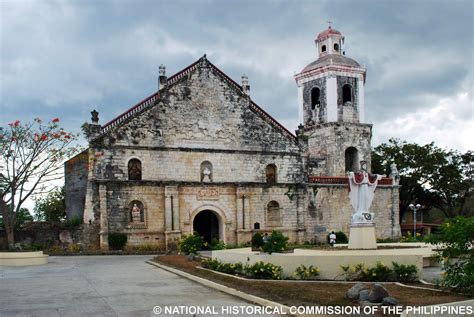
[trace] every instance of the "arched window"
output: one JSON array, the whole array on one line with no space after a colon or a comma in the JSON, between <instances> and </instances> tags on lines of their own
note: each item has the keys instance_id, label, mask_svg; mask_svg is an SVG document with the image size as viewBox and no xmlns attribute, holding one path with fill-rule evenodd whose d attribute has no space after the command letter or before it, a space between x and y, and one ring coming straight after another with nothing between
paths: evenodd
<instances>
[{"instance_id":1,"label":"arched window","mask_svg":"<svg viewBox=\"0 0 474 317\"><path fill-rule=\"evenodd\" d=\"M346 84L347 85L344 85L342 89L343 97L343 104L345 104L347 102L352 102L352 91L351 86Z\"/></svg>"},{"instance_id":2,"label":"arched window","mask_svg":"<svg viewBox=\"0 0 474 317\"><path fill-rule=\"evenodd\" d=\"M259 230L260 228L260 223L256 222L255 224L254 222L254 230Z\"/></svg>"},{"instance_id":3,"label":"arched window","mask_svg":"<svg viewBox=\"0 0 474 317\"><path fill-rule=\"evenodd\" d=\"M129 221L132 223L144 223L145 221L145 215L144 206L142 202L137 200L133 200L129 205Z\"/></svg>"},{"instance_id":4,"label":"arched window","mask_svg":"<svg viewBox=\"0 0 474 317\"><path fill-rule=\"evenodd\" d=\"M334 45L334 51L338 52L339 50L339 46L336 42Z\"/></svg>"},{"instance_id":5,"label":"arched window","mask_svg":"<svg viewBox=\"0 0 474 317\"><path fill-rule=\"evenodd\" d=\"M322 52L326 52L326 45L322 45L321 50Z\"/></svg>"},{"instance_id":6,"label":"arched window","mask_svg":"<svg viewBox=\"0 0 474 317\"><path fill-rule=\"evenodd\" d=\"M267 184L272 184L276 183L277 179L277 170L275 165L274 164L270 164L266 166L266 180Z\"/></svg>"},{"instance_id":7,"label":"arched window","mask_svg":"<svg viewBox=\"0 0 474 317\"><path fill-rule=\"evenodd\" d=\"M141 161L137 159L131 159L128 163L128 179L131 180L142 180L142 170Z\"/></svg>"},{"instance_id":8,"label":"arched window","mask_svg":"<svg viewBox=\"0 0 474 317\"><path fill-rule=\"evenodd\" d=\"M320 105L320 89L317 87L316 87L311 90L311 109L314 110L315 108L315 107Z\"/></svg>"},{"instance_id":9,"label":"arched window","mask_svg":"<svg viewBox=\"0 0 474 317\"><path fill-rule=\"evenodd\" d=\"M273 227L280 226L281 221L280 220L280 207L277 201L270 201L267 205L267 218L266 216L267 222L267 226L269 227Z\"/></svg>"},{"instance_id":10,"label":"arched window","mask_svg":"<svg viewBox=\"0 0 474 317\"><path fill-rule=\"evenodd\" d=\"M358 170L358 150L354 147L350 147L346 149L345 154L345 171L348 172L350 171L355 172Z\"/></svg>"},{"instance_id":11,"label":"arched window","mask_svg":"<svg viewBox=\"0 0 474 317\"><path fill-rule=\"evenodd\" d=\"M203 161L201 164L200 172L201 176L201 182L207 181L212 182L213 180L213 170L212 163L208 161Z\"/></svg>"}]
</instances>

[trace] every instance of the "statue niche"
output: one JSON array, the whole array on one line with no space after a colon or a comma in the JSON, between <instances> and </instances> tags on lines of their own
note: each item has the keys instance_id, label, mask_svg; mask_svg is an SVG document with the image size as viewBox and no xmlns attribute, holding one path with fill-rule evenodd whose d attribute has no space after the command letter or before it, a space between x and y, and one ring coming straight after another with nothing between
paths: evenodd
<instances>
[{"instance_id":1,"label":"statue niche","mask_svg":"<svg viewBox=\"0 0 474 317\"><path fill-rule=\"evenodd\" d=\"M213 173L212 166L211 162L207 161L205 161L201 163L200 173L201 177L200 176L201 182L207 182L205 181L212 182L213 180Z\"/></svg>"},{"instance_id":2,"label":"statue niche","mask_svg":"<svg viewBox=\"0 0 474 317\"><path fill-rule=\"evenodd\" d=\"M144 214L144 209L143 204L139 201L135 200L130 203L130 216L129 218L131 223L144 223L145 219Z\"/></svg>"}]
</instances>

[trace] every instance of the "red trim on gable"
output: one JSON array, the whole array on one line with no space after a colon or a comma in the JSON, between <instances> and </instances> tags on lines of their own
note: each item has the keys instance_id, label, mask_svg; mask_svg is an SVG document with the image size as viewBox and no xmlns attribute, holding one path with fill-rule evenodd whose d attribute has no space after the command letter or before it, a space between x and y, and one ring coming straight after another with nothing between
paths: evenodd
<instances>
[{"instance_id":1,"label":"red trim on gable","mask_svg":"<svg viewBox=\"0 0 474 317\"><path fill-rule=\"evenodd\" d=\"M253 107L256 111L262 115L272 123L276 125L278 127L277 128L281 129L283 133L284 133L295 141L297 140L296 136L292 134L289 130L280 123L264 110L253 101L251 99L251 107Z\"/></svg>"},{"instance_id":2,"label":"red trim on gable","mask_svg":"<svg viewBox=\"0 0 474 317\"><path fill-rule=\"evenodd\" d=\"M110 129L114 126L130 116L136 112L140 111L141 110L147 106L153 103L160 98L159 92L157 92L144 99L129 109L108 122L102 126L101 132L103 133Z\"/></svg>"},{"instance_id":3,"label":"red trim on gable","mask_svg":"<svg viewBox=\"0 0 474 317\"><path fill-rule=\"evenodd\" d=\"M295 141L296 141L296 136L294 135L280 123L264 110L259 106L252 100L251 101L250 106L258 113L266 119L270 121L271 124L273 124L285 134L291 138ZM213 64L210 62L208 63L221 75L228 81L237 88L241 91L242 91L242 87L217 67Z\"/></svg>"},{"instance_id":4,"label":"red trim on gable","mask_svg":"<svg viewBox=\"0 0 474 317\"><path fill-rule=\"evenodd\" d=\"M187 67L183 69L167 79L167 85L171 85L173 84L185 75L196 68L198 63L200 62L200 59L198 59L198 60Z\"/></svg>"},{"instance_id":5,"label":"red trim on gable","mask_svg":"<svg viewBox=\"0 0 474 317\"><path fill-rule=\"evenodd\" d=\"M221 75L228 81L233 85L240 90L242 90L242 86L240 85L227 75L216 66L209 61L208 61L211 66Z\"/></svg>"},{"instance_id":6,"label":"red trim on gable","mask_svg":"<svg viewBox=\"0 0 474 317\"><path fill-rule=\"evenodd\" d=\"M128 118L152 104L161 97L158 91L138 103L129 109L103 125L101 129L101 133L105 133ZM284 134L295 142L298 140L290 131L259 106L254 101L250 100L250 107L268 122L278 129ZM175 83L184 76L195 69L202 59L202 57L192 64L167 79L167 87ZM242 93L242 87L236 82L208 60L209 65L230 84Z\"/></svg>"}]
</instances>

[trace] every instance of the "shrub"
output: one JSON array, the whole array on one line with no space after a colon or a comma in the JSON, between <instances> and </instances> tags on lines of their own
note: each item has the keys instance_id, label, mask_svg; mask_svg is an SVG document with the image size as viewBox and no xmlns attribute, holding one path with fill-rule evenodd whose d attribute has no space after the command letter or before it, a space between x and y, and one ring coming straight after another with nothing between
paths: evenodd
<instances>
[{"instance_id":1,"label":"shrub","mask_svg":"<svg viewBox=\"0 0 474 317\"><path fill-rule=\"evenodd\" d=\"M30 243L32 244L24 248L25 250L36 251L41 251L45 249L45 245L41 244L42 243L38 243L32 242L34 243Z\"/></svg>"},{"instance_id":2,"label":"shrub","mask_svg":"<svg viewBox=\"0 0 474 317\"><path fill-rule=\"evenodd\" d=\"M207 268L213 270L217 270L217 268L221 263L219 260L210 258L208 259L203 259L201 262L201 266L205 268Z\"/></svg>"},{"instance_id":3,"label":"shrub","mask_svg":"<svg viewBox=\"0 0 474 317\"><path fill-rule=\"evenodd\" d=\"M254 248L261 248L264 244L262 233L258 232L254 234L251 241L251 246Z\"/></svg>"},{"instance_id":4,"label":"shrub","mask_svg":"<svg viewBox=\"0 0 474 317\"><path fill-rule=\"evenodd\" d=\"M239 244L226 244L226 249L244 248L245 248L253 246L251 245L251 241L246 241L248 242L244 242Z\"/></svg>"},{"instance_id":5,"label":"shrub","mask_svg":"<svg viewBox=\"0 0 474 317\"><path fill-rule=\"evenodd\" d=\"M47 250L48 255L50 253L59 253L63 251L61 247L56 245L51 247Z\"/></svg>"},{"instance_id":6,"label":"shrub","mask_svg":"<svg viewBox=\"0 0 474 317\"><path fill-rule=\"evenodd\" d=\"M338 232L335 232L336 236L336 244L343 244L348 243L348 239L347 235L344 232L340 231L336 231ZM328 244L330 240L329 237L330 233L329 235L328 233L327 238L327 242Z\"/></svg>"},{"instance_id":7,"label":"shrub","mask_svg":"<svg viewBox=\"0 0 474 317\"><path fill-rule=\"evenodd\" d=\"M444 275L440 285L454 288L462 292L472 294L474 293L474 251L472 250L474 237L474 216L468 217L458 217L449 219L441 225L437 233L428 237L427 241L438 246L438 256L442 260Z\"/></svg>"},{"instance_id":8,"label":"shrub","mask_svg":"<svg viewBox=\"0 0 474 317\"><path fill-rule=\"evenodd\" d=\"M222 241L215 238L213 239L212 239L210 247L211 250L223 250L227 248L226 244Z\"/></svg>"},{"instance_id":9,"label":"shrub","mask_svg":"<svg viewBox=\"0 0 474 317\"><path fill-rule=\"evenodd\" d=\"M413 237L411 231L407 231L407 233L403 236L400 238L400 242L420 242L424 240L420 233L418 232L416 233L416 237Z\"/></svg>"},{"instance_id":10,"label":"shrub","mask_svg":"<svg viewBox=\"0 0 474 317\"><path fill-rule=\"evenodd\" d=\"M178 243L178 247L179 251L180 251L187 255L190 254L194 254L198 251L202 249L204 245L204 241L202 237L196 232L192 233L194 234L187 235L182 238Z\"/></svg>"},{"instance_id":11,"label":"shrub","mask_svg":"<svg viewBox=\"0 0 474 317\"><path fill-rule=\"evenodd\" d=\"M262 250L267 253L271 254L275 252L279 252L284 251L287 249L288 243L289 238L284 236L281 232L277 231L273 231L269 237L268 238L267 242L262 246Z\"/></svg>"},{"instance_id":12,"label":"shrub","mask_svg":"<svg viewBox=\"0 0 474 317\"><path fill-rule=\"evenodd\" d=\"M239 263L223 263L219 266L217 270L220 272L226 273L229 274L235 274L240 273L243 271L243 267L242 263L238 262Z\"/></svg>"},{"instance_id":13,"label":"shrub","mask_svg":"<svg viewBox=\"0 0 474 317\"><path fill-rule=\"evenodd\" d=\"M82 224L82 219L80 217L76 216L73 217L65 221L64 224L65 227L76 227Z\"/></svg>"},{"instance_id":14,"label":"shrub","mask_svg":"<svg viewBox=\"0 0 474 317\"><path fill-rule=\"evenodd\" d=\"M399 242L399 240L390 238L379 238L381 239L377 239L376 242L379 243L392 243Z\"/></svg>"},{"instance_id":15,"label":"shrub","mask_svg":"<svg viewBox=\"0 0 474 317\"><path fill-rule=\"evenodd\" d=\"M376 266L372 268L368 268L365 272L365 270L361 272L361 280L366 281L388 281L392 280L392 276L393 270L381 262L379 260L377 263L376 261Z\"/></svg>"},{"instance_id":16,"label":"shrub","mask_svg":"<svg viewBox=\"0 0 474 317\"><path fill-rule=\"evenodd\" d=\"M142 244L140 245L136 246L132 249L135 251L140 252L148 252L161 251L160 247L158 245L154 244Z\"/></svg>"},{"instance_id":17,"label":"shrub","mask_svg":"<svg viewBox=\"0 0 474 317\"><path fill-rule=\"evenodd\" d=\"M282 272L282 268L271 263L264 263L263 261L259 261L252 265L245 266L244 271L247 275L253 278L260 279L281 279Z\"/></svg>"},{"instance_id":18,"label":"shrub","mask_svg":"<svg viewBox=\"0 0 474 317\"><path fill-rule=\"evenodd\" d=\"M70 244L68 247L68 251L72 253L79 253L81 250L81 245L79 244Z\"/></svg>"},{"instance_id":19,"label":"shrub","mask_svg":"<svg viewBox=\"0 0 474 317\"><path fill-rule=\"evenodd\" d=\"M109 248L112 250L123 250L123 249L127 242L127 234L123 233L110 233L108 236Z\"/></svg>"},{"instance_id":20,"label":"shrub","mask_svg":"<svg viewBox=\"0 0 474 317\"><path fill-rule=\"evenodd\" d=\"M353 281L376 282L387 282L393 280L393 270L381 262L379 260L374 267L367 267L364 263L360 263L355 265L341 265L342 270L344 271L343 275L346 280Z\"/></svg>"},{"instance_id":21,"label":"shrub","mask_svg":"<svg viewBox=\"0 0 474 317\"><path fill-rule=\"evenodd\" d=\"M395 262L392 262L395 280L399 282L408 282L415 281L417 280L418 268L414 265L409 265L399 264Z\"/></svg>"},{"instance_id":22,"label":"shrub","mask_svg":"<svg viewBox=\"0 0 474 317\"><path fill-rule=\"evenodd\" d=\"M336 243L341 244L343 244L348 243L348 239L347 235L343 232L342 231L338 231L337 233L336 231Z\"/></svg>"},{"instance_id":23,"label":"shrub","mask_svg":"<svg viewBox=\"0 0 474 317\"><path fill-rule=\"evenodd\" d=\"M303 266L305 265L301 265L299 266L298 266L293 274L293 276L303 280L313 278L319 275L319 270L317 267L313 267L313 265L308 266L310 267Z\"/></svg>"},{"instance_id":24,"label":"shrub","mask_svg":"<svg viewBox=\"0 0 474 317\"><path fill-rule=\"evenodd\" d=\"M243 269L243 267L242 263L238 262L239 263L223 263L220 261L216 259L206 259L201 261L201 265L205 268L211 269L212 270L229 274L235 274L242 273Z\"/></svg>"}]
</instances>

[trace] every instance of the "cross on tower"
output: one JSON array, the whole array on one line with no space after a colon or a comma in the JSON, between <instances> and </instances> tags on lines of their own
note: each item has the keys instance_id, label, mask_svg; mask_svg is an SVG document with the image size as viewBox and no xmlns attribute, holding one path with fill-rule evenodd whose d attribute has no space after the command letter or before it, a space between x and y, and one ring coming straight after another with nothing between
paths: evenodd
<instances>
[{"instance_id":1,"label":"cross on tower","mask_svg":"<svg viewBox=\"0 0 474 317\"><path fill-rule=\"evenodd\" d=\"M334 23L330 20L326 21L328 24L328 28L331 28L331 24Z\"/></svg>"}]
</instances>

